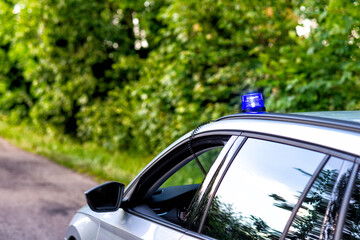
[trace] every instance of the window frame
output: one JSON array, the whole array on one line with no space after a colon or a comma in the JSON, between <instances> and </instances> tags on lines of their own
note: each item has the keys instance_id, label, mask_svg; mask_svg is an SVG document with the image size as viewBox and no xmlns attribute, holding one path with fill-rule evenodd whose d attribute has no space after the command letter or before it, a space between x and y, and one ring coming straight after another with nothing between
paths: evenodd
<instances>
[{"instance_id":1,"label":"window frame","mask_svg":"<svg viewBox=\"0 0 360 240\"><path fill-rule=\"evenodd\" d=\"M189 138L186 139L166 152L150 165L136 178L136 184L132 187L130 196L128 197L127 202L129 202L129 206L137 205L140 202L145 198L151 196L151 192L155 192L155 190L161 185L155 186L153 185L159 181L159 176L162 176L170 171L177 166L180 168L181 163L184 161L190 161L192 155L191 154L188 149ZM192 144L195 153L200 151L205 148L205 147L200 150L198 148L206 142L219 141L220 138L225 138L229 139L234 135L230 133L228 134L221 132L217 133L213 132L210 134L199 134L193 137ZM210 146L206 147L210 149Z\"/></svg>"}]
</instances>

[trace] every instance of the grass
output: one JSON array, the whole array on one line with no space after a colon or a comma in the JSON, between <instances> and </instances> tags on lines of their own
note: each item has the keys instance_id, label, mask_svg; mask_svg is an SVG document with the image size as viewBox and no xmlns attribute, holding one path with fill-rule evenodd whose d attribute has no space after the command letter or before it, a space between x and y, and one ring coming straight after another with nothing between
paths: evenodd
<instances>
[{"instance_id":1,"label":"grass","mask_svg":"<svg viewBox=\"0 0 360 240\"><path fill-rule=\"evenodd\" d=\"M0 136L7 140L14 145L27 151L44 156L55 162L72 169L78 172L92 176L97 182L110 181L118 181L127 185L153 157L151 156L128 150L121 150L114 152L110 152L104 148L92 143L87 143L81 144L66 136L61 135L49 130L46 134L28 125L14 125L7 123L3 116L0 120Z\"/></svg>"}]
</instances>

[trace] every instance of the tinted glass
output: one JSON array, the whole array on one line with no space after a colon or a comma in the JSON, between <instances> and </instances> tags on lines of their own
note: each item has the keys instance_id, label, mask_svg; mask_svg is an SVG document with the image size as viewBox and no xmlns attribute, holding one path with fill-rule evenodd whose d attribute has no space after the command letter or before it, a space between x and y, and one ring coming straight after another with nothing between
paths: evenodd
<instances>
[{"instance_id":1,"label":"tinted glass","mask_svg":"<svg viewBox=\"0 0 360 240\"><path fill-rule=\"evenodd\" d=\"M332 157L321 171L319 175L313 184L298 212L288 234L288 239L332 239L336 225L336 221L340 208L342 199L344 195L346 186L352 169L353 163L338 158Z\"/></svg>"},{"instance_id":2,"label":"tinted glass","mask_svg":"<svg viewBox=\"0 0 360 240\"><path fill-rule=\"evenodd\" d=\"M224 178L218 190L210 208L202 233L215 238L222 239L270 239L279 238L291 213L293 207L297 202L298 198L312 175L319 164L324 157L324 154L287 145L262 140L248 139L234 160Z\"/></svg>"},{"instance_id":3,"label":"tinted glass","mask_svg":"<svg viewBox=\"0 0 360 240\"><path fill-rule=\"evenodd\" d=\"M203 180L205 176L201 170L195 159L193 159L164 182L160 188L174 186L186 185L195 184L200 184ZM223 147L218 147L205 151L198 156L199 161L207 173L216 159Z\"/></svg>"},{"instance_id":4,"label":"tinted glass","mask_svg":"<svg viewBox=\"0 0 360 240\"><path fill-rule=\"evenodd\" d=\"M360 173L358 173L354 187L351 199L350 200L348 209L347 213L347 217L345 222L345 226L344 226L342 239L360 239Z\"/></svg>"}]
</instances>

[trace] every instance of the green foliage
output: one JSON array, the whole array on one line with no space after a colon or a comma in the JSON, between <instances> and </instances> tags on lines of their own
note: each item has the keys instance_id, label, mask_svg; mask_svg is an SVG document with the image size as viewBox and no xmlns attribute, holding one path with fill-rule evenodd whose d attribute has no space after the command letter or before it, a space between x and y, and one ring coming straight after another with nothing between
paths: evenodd
<instances>
[{"instance_id":1,"label":"green foliage","mask_svg":"<svg viewBox=\"0 0 360 240\"><path fill-rule=\"evenodd\" d=\"M93 141L109 149L128 148L152 152L160 150L181 135L205 121L239 111L241 94L259 89L264 92L267 109L275 112L353 109L360 109L360 78L360 6L358 1L323 0L261 1L199 0L123 1L104 0L98 1L72 0L68 1L0 0L0 111L8 115L10 120L16 123L26 120L38 126L53 125L60 131L83 141ZM316 25L308 36L298 36L295 28L304 20L311 20Z\"/></svg>"},{"instance_id":2,"label":"green foliage","mask_svg":"<svg viewBox=\"0 0 360 240\"><path fill-rule=\"evenodd\" d=\"M302 10L298 9L298 14L304 19L313 19L318 25L307 38L294 36L295 45L287 45L279 47L280 54L270 57L263 57L261 71L268 74L268 78L263 80L261 84L265 90L271 109L280 111L340 110L360 109L360 99L358 94L360 83L359 75L360 51L359 31L360 23L360 9L358 1L345 1L331 0L319 4L314 1L304 1Z\"/></svg>"},{"instance_id":3,"label":"green foliage","mask_svg":"<svg viewBox=\"0 0 360 240\"><path fill-rule=\"evenodd\" d=\"M126 3L118 4L111 1L94 2L84 1L77 1L55 2L54 1L5 1L1 3L7 18L1 28L1 53L7 64L2 67L1 76L4 81L2 88L5 94L1 96L2 110L14 112L19 104L22 111L15 120L19 120L26 115L36 124L52 123L67 133L86 138L88 134L78 127L85 125L88 117L78 114L93 106L100 101L107 101L109 91L128 82L136 80L138 75L140 58L138 53L133 49L132 16L136 3L126 5Z\"/></svg>"},{"instance_id":4,"label":"green foliage","mask_svg":"<svg viewBox=\"0 0 360 240\"><path fill-rule=\"evenodd\" d=\"M239 101L241 93L255 89L263 74L257 72L261 65L261 56L275 54L275 45L282 45L294 42L289 36L288 32L295 29L297 19L286 1L265 2L263 5L252 1L245 2L223 1L178 1L172 2L169 6L163 7L159 13L159 18L165 27L158 32L158 36L161 40L160 47L151 52L142 69L139 81L134 84L132 93L134 97L134 106L142 106L135 109L135 120L139 127L134 132L135 136L141 135L144 139L141 143L162 147L203 121L214 119L226 114L237 112L240 106ZM164 134L158 135L158 131Z\"/></svg>"}]
</instances>

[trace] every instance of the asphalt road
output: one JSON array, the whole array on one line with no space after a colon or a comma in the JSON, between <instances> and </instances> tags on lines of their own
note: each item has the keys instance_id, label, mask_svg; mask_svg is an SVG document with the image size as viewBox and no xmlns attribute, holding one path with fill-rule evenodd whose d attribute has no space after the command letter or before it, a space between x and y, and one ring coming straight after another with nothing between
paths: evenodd
<instances>
[{"instance_id":1,"label":"asphalt road","mask_svg":"<svg viewBox=\"0 0 360 240\"><path fill-rule=\"evenodd\" d=\"M98 184L88 177L80 175L74 172L56 164L43 157L23 151L13 146L4 140L0 138L0 239L13 240L37 240L41 239L54 240L64 239L67 226L76 210L87 203L82 193Z\"/></svg>"}]
</instances>

